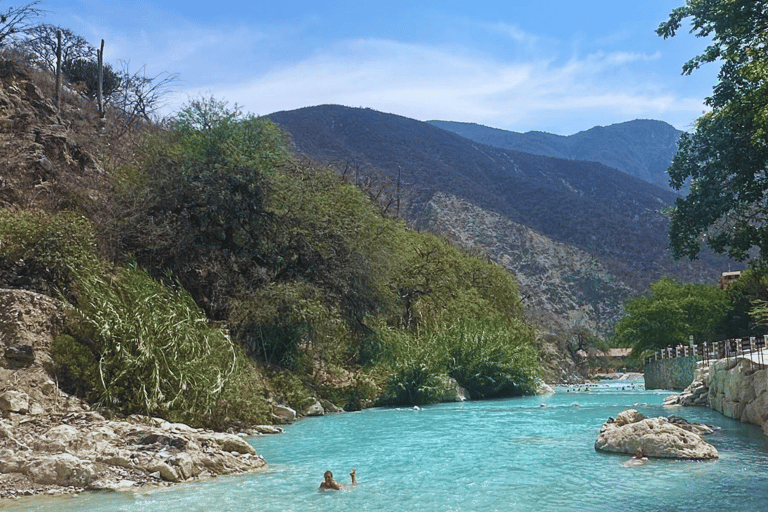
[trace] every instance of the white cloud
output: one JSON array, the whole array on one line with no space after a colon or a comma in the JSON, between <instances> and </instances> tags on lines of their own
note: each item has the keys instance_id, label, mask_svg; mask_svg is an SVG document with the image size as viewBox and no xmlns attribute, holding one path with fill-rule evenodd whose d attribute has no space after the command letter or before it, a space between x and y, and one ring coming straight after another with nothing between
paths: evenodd
<instances>
[{"instance_id":1,"label":"white cloud","mask_svg":"<svg viewBox=\"0 0 768 512\"><path fill-rule=\"evenodd\" d=\"M216 81L188 89L189 94L212 92L217 96L242 105L246 110L259 114L329 103L368 107L422 120L439 119L474 122L518 130L529 129L546 129L560 133L570 133L596 125L623 121L637 117L670 119L686 124L702 111L701 100L680 98L661 84L648 82L626 69L629 63L657 60L659 55L628 52L599 52L558 65L549 60L512 62L502 62L468 53L454 48L406 44L383 40L369 39L345 42L299 62L285 65L238 84Z\"/></svg>"},{"instance_id":2,"label":"white cloud","mask_svg":"<svg viewBox=\"0 0 768 512\"><path fill-rule=\"evenodd\" d=\"M153 11L146 3L140 16L126 7L121 25L111 25L96 17L78 16L76 30L91 39L102 38L107 40L106 52L107 60L130 59L132 71L145 64L149 77L164 71L180 74L179 93L170 99L165 113L170 113L192 96L210 94L243 106L245 110L259 114L329 103L368 107L417 119L441 119L474 122L516 130L538 129L566 133L638 117L663 119L683 129L704 110L701 100L674 91L666 78L648 71L662 58L662 54L632 50L583 52L572 48L573 55L565 60L558 49L564 42L528 32L516 25L501 23L467 26L466 30L499 35L503 51L489 46L448 45L409 43L384 39L355 39L332 42L312 38L312 22L307 25L264 26L245 21L233 23L201 23L170 12ZM624 37L623 32L613 35L617 41Z\"/></svg>"}]
</instances>

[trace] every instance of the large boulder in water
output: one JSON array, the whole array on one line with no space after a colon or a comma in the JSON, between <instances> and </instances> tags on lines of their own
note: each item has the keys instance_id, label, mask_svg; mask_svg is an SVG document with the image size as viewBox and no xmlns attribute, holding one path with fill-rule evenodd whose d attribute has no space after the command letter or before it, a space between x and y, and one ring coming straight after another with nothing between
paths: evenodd
<instances>
[{"instance_id":1,"label":"large boulder in water","mask_svg":"<svg viewBox=\"0 0 768 512\"><path fill-rule=\"evenodd\" d=\"M699 435L678 425L666 418L648 418L634 409L630 409L619 414L615 420L611 419L603 425L595 443L595 449L604 452L628 454L634 454L638 448L642 448L644 455L650 457L688 459L717 459L719 455L716 448L702 439Z\"/></svg>"}]
</instances>

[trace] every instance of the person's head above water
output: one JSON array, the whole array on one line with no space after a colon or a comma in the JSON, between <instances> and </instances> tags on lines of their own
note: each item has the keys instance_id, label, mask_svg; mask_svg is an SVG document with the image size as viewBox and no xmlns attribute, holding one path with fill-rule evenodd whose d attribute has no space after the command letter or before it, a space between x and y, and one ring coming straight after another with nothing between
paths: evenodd
<instances>
[{"instance_id":1,"label":"person's head above water","mask_svg":"<svg viewBox=\"0 0 768 512\"><path fill-rule=\"evenodd\" d=\"M342 486L337 482L333 479L333 475L331 471L327 470L324 474L324 479L320 485L320 489L341 490ZM355 485L356 483L356 468L350 472L352 484Z\"/></svg>"}]
</instances>

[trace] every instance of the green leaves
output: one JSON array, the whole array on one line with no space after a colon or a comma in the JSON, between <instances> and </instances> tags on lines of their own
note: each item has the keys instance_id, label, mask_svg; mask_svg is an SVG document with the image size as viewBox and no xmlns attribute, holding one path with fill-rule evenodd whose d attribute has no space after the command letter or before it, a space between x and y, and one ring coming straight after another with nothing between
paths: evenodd
<instances>
[{"instance_id":1,"label":"green leaves","mask_svg":"<svg viewBox=\"0 0 768 512\"><path fill-rule=\"evenodd\" d=\"M14 267L13 274L37 281L26 285L52 294L58 292L69 293L74 280L74 272L87 269L92 272L97 271L99 267L98 255L92 223L84 217L73 212L65 212L54 214L37 210L22 212L1 209L0 214L0 269Z\"/></svg>"},{"instance_id":2,"label":"green leaves","mask_svg":"<svg viewBox=\"0 0 768 512\"><path fill-rule=\"evenodd\" d=\"M688 343L689 336L693 336L696 343L707 340L712 337L728 312L728 298L725 291L710 285L696 284L682 284L670 278L662 278L654 283L651 288L652 295L631 300L625 304L626 316L620 320L616 327L615 338L618 346L632 346L635 353L640 353L645 350Z\"/></svg>"},{"instance_id":3,"label":"green leaves","mask_svg":"<svg viewBox=\"0 0 768 512\"><path fill-rule=\"evenodd\" d=\"M719 79L706 103L713 109L697 120L695 132L681 137L678 151L669 170L671 185L679 190L690 179L692 191L685 197L677 200L671 214L670 239L674 258L696 258L701 244L705 243L717 252L726 252L735 259L761 258L768 250L768 226L766 214L768 186L768 79L768 12L765 1L743 0L688 0L685 6L675 9L656 31L663 38L674 36L685 18L691 18L692 32L701 37L712 37L712 44L700 55L693 58L683 66L683 74L689 74L704 63L721 62ZM754 248L760 249L757 256L750 250Z\"/></svg>"},{"instance_id":4,"label":"green leaves","mask_svg":"<svg viewBox=\"0 0 768 512\"><path fill-rule=\"evenodd\" d=\"M437 328L428 332L412 335L403 332L389 331L384 335L385 359L392 369L385 394L385 402L397 405L419 405L444 400L450 397L449 376L467 390L473 399L483 399L527 395L535 392L541 369L537 352L533 344L534 331L521 320L506 321L494 320L463 320L446 327Z\"/></svg>"},{"instance_id":5,"label":"green leaves","mask_svg":"<svg viewBox=\"0 0 768 512\"><path fill-rule=\"evenodd\" d=\"M179 288L169 288L157 282L135 266L130 266L111 279L93 275L81 275L78 281L80 291L77 306L70 310L75 339L87 340L98 364L98 378L91 382L96 400L103 405L129 413L135 412L194 421L199 424L202 418L209 417L217 399L236 366L236 352L233 344L221 330L209 327L207 319L187 293Z\"/></svg>"}]
</instances>

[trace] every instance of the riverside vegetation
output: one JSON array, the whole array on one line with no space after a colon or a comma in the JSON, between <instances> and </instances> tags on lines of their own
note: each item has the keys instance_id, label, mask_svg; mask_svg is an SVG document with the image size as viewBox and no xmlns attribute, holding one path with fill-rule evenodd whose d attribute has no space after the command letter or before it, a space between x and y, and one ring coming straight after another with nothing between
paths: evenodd
<instances>
[{"instance_id":1,"label":"riverside vegetation","mask_svg":"<svg viewBox=\"0 0 768 512\"><path fill-rule=\"evenodd\" d=\"M25 54L4 55L1 91L7 101L29 112L26 117L3 121L2 137L15 154L30 156L9 162L0 212L0 286L34 290L60 299L65 305L65 323L51 345L52 369L61 387L93 404L124 415L139 414L216 429L239 428L272 421L271 405L281 403L301 411L319 398L349 410L377 404L424 404L450 399L451 378L476 398L532 394L541 375L534 330L525 323L514 277L487 259L467 254L435 235L415 231L389 215L368 195L329 169L304 164L290 155L288 137L267 119L244 114L211 97L191 100L170 122L121 124L123 113L114 108L100 121L91 102L74 91L64 92L62 109L54 111L42 91L50 90L51 76L31 66ZM40 172L39 183L27 177Z\"/></svg>"}]
</instances>

